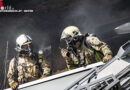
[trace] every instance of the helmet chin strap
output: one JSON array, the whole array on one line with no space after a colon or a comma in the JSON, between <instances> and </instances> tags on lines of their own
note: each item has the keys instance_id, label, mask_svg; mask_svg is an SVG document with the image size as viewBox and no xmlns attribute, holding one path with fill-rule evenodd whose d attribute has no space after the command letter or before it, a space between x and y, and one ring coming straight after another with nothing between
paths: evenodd
<instances>
[{"instance_id":1,"label":"helmet chin strap","mask_svg":"<svg viewBox=\"0 0 130 90\"><path fill-rule=\"evenodd\" d=\"M31 56L32 56L32 51L29 51L28 55Z\"/></svg>"}]
</instances>

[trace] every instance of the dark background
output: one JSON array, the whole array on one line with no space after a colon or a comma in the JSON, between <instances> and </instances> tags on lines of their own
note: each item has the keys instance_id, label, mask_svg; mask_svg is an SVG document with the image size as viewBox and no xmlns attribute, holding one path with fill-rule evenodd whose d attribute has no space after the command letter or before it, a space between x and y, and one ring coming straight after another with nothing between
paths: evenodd
<instances>
[{"instance_id":1,"label":"dark background","mask_svg":"<svg viewBox=\"0 0 130 90\"><path fill-rule=\"evenodd\" d=\"M110 45L114 55L116 54L120 46L124 43L129 40L130 36L130 30L124 30L126 29L119 30L115 30L116 27L120 25L130 21L130 0L4 0L4 6L11 5L13 8L18 9L32 9L35 11L32 13L0 13L0 86L2 90L3 86L4 77L7 76L3 73L8 69L8 65L10 60L15 54L15 40L19 35L24 33L29 35L32 37L36 53L39 49L47 49L49 53L46 56L48 60L49 61L50 61L53 74L54 74L63 70L63 72L66 67L66 65L64 60L60 54L59 44L60 42L60 36L62 31L66 26L70 25L74 25L78 27L80 27L79 28L83 34L88 33L93 33L97 35L100 39ZM5 56L6 44L7 40L9 42L8 55L8 60L5 60ZM6 62L6 65L3 64Z\"/></svg>"}]
</instances>

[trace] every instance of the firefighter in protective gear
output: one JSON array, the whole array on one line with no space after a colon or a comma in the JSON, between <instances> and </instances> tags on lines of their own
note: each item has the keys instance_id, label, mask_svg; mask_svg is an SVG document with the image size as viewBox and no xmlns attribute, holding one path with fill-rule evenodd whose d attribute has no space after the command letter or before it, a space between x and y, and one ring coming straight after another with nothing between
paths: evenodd
<instances>
[{"instance_id":1,"label":"firefighter in protective gear","mask_svg":"<svg viewBox=\"0 0 130 90\"><path fill-rule=\"evenodd\" d=\"M7 75L9 84L12 89L16 89L18 86L18 85L28 82L38 79L41 77L45 77L50 75L50 67L46 60L45 59L44 57L43 59L43 52L40 51L38 54L33 52L32 40L31 37L25 34L23 34L19 36L16 40L16 48L15 48L18 53L17 56L16 56L10 61L8 73Z\"/></svg>"},{"instance_id":2,"label":"firefighter in protective gear","mask_svg":"<svg viewBox=\"0 0 130 90\"><path fill-rule=\"evenodd\" d=\"M67 47L63 49L62 47L61 52L61 53L64 58L65 58L67 65L67 66L69 70L86 65L94 63L101 61L105 62L104 63L108 61L112 58L112 52L108 46L107 44L102 41L99 40L95 35L91 34L82 35L80 31L77 27L73 26L70 26L66 27L63 31L61 36L61 40L64 40L66 42L67 46Z\"/></svg>"}]
</instances>

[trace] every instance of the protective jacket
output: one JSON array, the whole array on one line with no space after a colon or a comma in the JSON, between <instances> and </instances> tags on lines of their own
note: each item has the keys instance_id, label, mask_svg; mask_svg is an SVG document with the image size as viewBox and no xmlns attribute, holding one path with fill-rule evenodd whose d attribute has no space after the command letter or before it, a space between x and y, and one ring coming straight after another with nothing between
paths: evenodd
<instances>
[{"instance_id":1,"label":"protective jacket","mask_svg":"<svg viewBox=\"0 0 130 90\"><path fill-rule=\"evenodd\" d=\"M42 63L39 63L39 60L38 55L34 55L31 57L27 56L23 56L15 57L10 61L8 73L7 75L10 87L12 84L12 83L17 82L20 84L21 84L32 81L38 79L43 75L48 76L50 75L50 66L45 59L44 61L43 59Z\"/></svg>"},{"instance_id":2,"label":"protective jacket","mask_svg":"<svg viewBox=\"0 0 130 90\"><path fill-rule=\"evenodd\" d=\"M84 36L81 41L82 41L81 44L82 45L78 48L77 49L73 49L74 51L75 52L71 52L67 49L62 49L61 52L62 56L65 58L67 65L67 66L69 70L79 67L83 65L86 65L94 63L101 61L103 61L103 58L109 56L107 59L107 61L112 58L112 52L108 46L107 44L102 41L100 41L97 37L93 35L88 35L90 36Z\"/></svg>"}]
</instances>

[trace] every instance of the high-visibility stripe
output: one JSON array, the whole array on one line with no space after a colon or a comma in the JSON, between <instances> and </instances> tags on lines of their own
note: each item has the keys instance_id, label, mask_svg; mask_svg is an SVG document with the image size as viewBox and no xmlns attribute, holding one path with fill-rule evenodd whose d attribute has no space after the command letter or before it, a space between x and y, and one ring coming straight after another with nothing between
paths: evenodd
<instances>
[{"instance_id":1,"label":"high-visibility stripe","mask_svg":"<svg viewBox=\"0 0 130 90\"><path fill-rule=\"evenodd\" d=\"M101 60L101 58L97 52L95 53L96 54L95 60L98 62L102 61ZM90 50L91 54L94 54L94 53L92 50Z\"/></svg>"},{"instance_id":2,"label":"high-visibility stripe","mask_svg":"<svg viewBox=\"0 0 130 90\"><path fill-rule=\"evenodd\" d=\"M14 82L14 80L10 79L9 80L9 85L12 85Z\"/></svg>"},{"instance_id":3,"label":"high-visibility stripe","mask_svg":"<svg viewBox=\"0 0 130 90\"><path fill-rule=\"evenodd\" d=\"M78 60L76 58L74 61L74 64L78 64Z\"/></svg>"},{"instance_id":4,"label":"high-visibility stripe","mask_svg":"<svg viewBox=\"0 0 130 90\"><path fill-rule=\"evenodd\" d=\"M94 54L94 53L91 49L90 51L93 56ZM96 62L98 62L98 60L99 59L95 58Z\"/></svg>"},{"instance_id":5,"label":"high-visibility stripe","mask_svg":"<svg viewBox=\"0 0 130 90\"><path fill-rule=\"evenodd\" d=\"M87 57L86 56L85 59L87 65L88 63Z\"/></svg>"},{"instance_id":6,"label":"high-visibility stripe","mask_svg":"<svg viewBox=\"0 0 130 90\"><path fill-rule=\"evenodd\" d=\"M68 69L71 70L77 68L74 66L68 66Z\"/></svg>"},{"instance_id":7,"label":"high-visibility stripe","mask_svg":"<svg viewBox=\"0 0 130 90\"><path fill-rule=\"evenodd\" d=\"M99 47L97 46L92 46L95 50L99 50Z\"/></svg>"},{"instance_id":8,"label":"high-visibility stripe","mask_svg":"<svg viewBox=\"0 0 130 90\"><path fill-rule=\"evenodd\" d=\"M113 53L108 49L104 49L106 50L103 50L104 55L111 53Z\"/></svg>"},{"instance_id":9,"label":"high-visibility stripe","mask_svg":"<svg viewBox=\"0 0 130 90\"><path fill-rule=\"evenodd\" d=\"M86 62L88 62L87 57L85 59Z\"/></svg>"},{"instance_id":10,"label":"high-visibility stripe","mask_svg":"<svg viewBox=\"0 0 130 90\"><path fill-rule=\"evenodd\" d=\"M101 61L101 58L97 52L96 51L96 56L97 56L99 61Z\"/></svg>"},{"instance_id":11,"label":"high-visibility stripe","mask_svg":"<svg viewBox=\"0 0 130 90\"><path fill-rule=\"evenodd\" d=\"M97 57L96 56L95 58L98 63L99 61Z\"/></svg>"}]
</instances>

